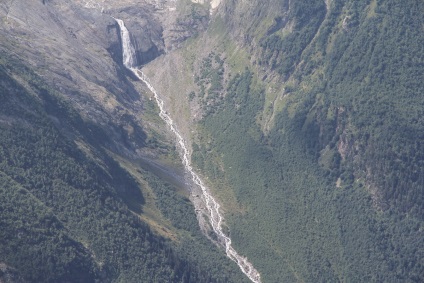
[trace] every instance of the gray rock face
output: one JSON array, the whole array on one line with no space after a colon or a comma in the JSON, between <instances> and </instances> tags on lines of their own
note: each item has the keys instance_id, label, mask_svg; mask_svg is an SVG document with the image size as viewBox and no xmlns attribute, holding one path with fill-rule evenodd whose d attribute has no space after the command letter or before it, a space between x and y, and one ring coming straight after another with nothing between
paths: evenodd
<instances>
[{"instance_id":1,"label":"gray rock face","mask_svg":"<svg viewBox=\"0 0 424 283\"><path fill-rule=\"evenodd\" d=\"M0 54L7 54L8 58L22 62L39 75L67 101L72 103L84 118L105 128L116 141L116 147L125 144L133 151L143 145L145 135L142 129L128 131L123 129L132 129L134 125L141 125L140 115L143 111L143 99L139 93L141 85L131 81L132 75L122 65L122 53L119 28L114 18L123 19L132 36L132 40L136 50L138 65L144 65L164 53L182 46L184 41L207 27L209 18L207 6L189 2L173 1L145 1L124 0L120 1L52 0L27 1L23 0L7 0L0 3Z\"/></svg>"},{"instance_id":2,"label":"gray rock face","mask_svg":"<svg viewBox=\"0 0 424 283\"><path fill-rule=\"evenodd\" d=\"M128 7L123 9L107 11L114 16L123 20L124 20L132 38L131 38L136 49L138 64L142 65L147 63L164 53L163 30L161 24L151 16L155 13L153 12L151 7L147 6L142 6Z\"/></svg>"},{"instance_id":3,"label":"gray rock face","mask_svg":"<svg viewBox=\"0 0 424 283\"><path fill-rule=\"evenodd\" d=\"M155 58L163 52L162 29L156 20L152 18L151 7L146 4L132 8L112 7L105 11L87 8L79 0L40 0L34 1L17 0L13 1L1 1L0 7L0 54L7 54L8 58L22 62L39 75L67 101L77 108L84 118L103 127L114 141L113 147L133 151L143 146L145 135L141 127L142 122L138 116L143 110L143 100L136 88L141 87L132 83L124 74L128 73L122 64L122 53L119 27L113 17L129 21L127 25L133 35L139 64L143 64Z\"/></svg>"}]
</instances>

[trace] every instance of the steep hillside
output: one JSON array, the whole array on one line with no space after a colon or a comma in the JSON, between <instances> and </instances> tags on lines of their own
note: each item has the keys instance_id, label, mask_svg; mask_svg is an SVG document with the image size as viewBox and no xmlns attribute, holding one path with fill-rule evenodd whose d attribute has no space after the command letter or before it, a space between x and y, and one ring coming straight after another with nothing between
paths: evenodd
<instances>
[{"instance_id":1,"label":"steep hillside","mask_svg":"<svg viewBox=\"0 0 424 283\"><path fill-rule=\"evenodd\" d=\"M150 63L145 69L160 92L169 99L169 110L177 117L190 117L178 122L189 129L184 132L193 142L193 160L204 176L209 178L209 185L223 204L231 234L237 249L248 257L261 273L264 282L400 281L419 282L423 280L423 215L424 181L422 136L423 128L423 48L424 44L422 11L424 7L421 1L250 1L229 1L223 1L211 20L208 30L181 48Z\"/></svg>"},{"instance_id":2,"label":"steep hillside","mask_svg":"<svg viewBox=\"0 0 424 283\"><path fill-rule=\"evenodd\" d=\"M122 19L128 28L137 61L163 101L165 114L172 119L188 148L194 168L217 200L225 219L221 228L239 254L247 258L260 273L261 282L424 282L424 119L424 32L424 2L419 0L249 0L180 0L176 1L136 0L15 0L0 2L0 281L27 282L248 282L236 264L227 258L219 241L200 217L205 209L189 202L200 199L184 172L174 137L160 117L152 94L136 75L123 66L120 28L113 17Z\"/></svg>"},{"instance_id":3,"label":"steep hillside","mask_svg":"<svg viewBox=\"0 0 424 283\"><path fill-rule=\"evenodd\" d=\"M172 140L167 141L168 134L164 125L157 115L157 109L146 93L144 87L123 67L119 27L111 16L79 5L77 1L7 1L0 4L0 55L0 174L0 280L10 282L245 282L246 278L230 260L200 232L193 205L188 201L188 189ZM138 39L143 46L137 48L138 57L150 61L146 45L154 43L156 35L152 32L148 42ZM151 8L142 6L133 8L128 14L138 11L140 15ZM154 20L145 16L144 26L155 25Z\"/></svg>"}]
</instances>

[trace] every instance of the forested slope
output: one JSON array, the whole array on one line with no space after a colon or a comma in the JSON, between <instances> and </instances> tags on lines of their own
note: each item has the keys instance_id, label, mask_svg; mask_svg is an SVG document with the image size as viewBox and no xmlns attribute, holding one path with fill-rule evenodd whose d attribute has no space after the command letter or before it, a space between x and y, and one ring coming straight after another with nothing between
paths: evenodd
<instances>
[{"instance_id":1,"label":"forested slope","mask_svg":"<svg viewBox=\"0 0 424 283\"><path fill-rule=\"evenodd\" d=\"M167 128L157 115L158 110L149 99L143 86L122 64L122 52L119 26L111 15L122 17L133 30L149 29L150 34L133 33L138 59L142 62L150 60L161 53L161 27L151 12L153 7L143 3L129 1L111 2L107 11L101 11L93 0L94 9L87 8L86 1L69 0L31 1L0 1L0 265L0 281L25 282L245 282L246 278L233 262L226 258L224 254L201 233L193 206L189 200L189 185L184 182L184 173L172 140L167 140Z\"/></svg>"},{"instance_id":2,"label":"forested slope","mask_svg":"<svg viewBox=\"0 0 424 283\"><path fill-rule=\"evenodd\" d=\"M192 163L221 205L227 231L237 252L249 259L260 273L262 282L424 282L424 135L424 32L424 2L419 0L294 0L246 1L224 0L210 15L208 1L180 1L167 8L149 5L137 7L132 1L124 1L114 8L110 2L108 13L125 16L138 48L148 63L143 69L165 103L165 107L186 140L192 141ZM32 12L26 19L24 0L1 3L0 49L0 281L5 277L15 278L15 282L246 282L246 278L228 258L200 232L193 206L180 182L175 182L178 171L172 166L163 170L152 160L159 157L174 165L178 156L153 103L143 87L122 65L118 27L108 15L75 5L78 1L41 1L28 4Z\"/></svg>"},{"instance_id":3,"label":"forested slope","mask_svg":"<svg viewBox=\"0 0 424 283\"><path fill-rule=\"evenodd\" d=\"M49 86L40 77L18 60L2 58L0 66L0 213L0 261L17 273L16 282L23 280L31 282L127 282L240 282L245 279L235 266L214 245L206 240L200 232L193 208L184 194L178 193L175 187L157 177L154 173L138 167L139 174L144 179L142 184L109 155L107 146L113 144L106 130L100 126L83 119L73 107L61 98L61 94ZM147 185L158 199L156 203L159 210L172 225L174 237L167 239L152 230L147 224L141 221L145 199L143 195Z\"/></svg>"},{"instance_id":4,"label":"forested slope","mask_svg":"<svg viewBox=\"0 0 424 283\"><path fill-rule=\"evenodd\" d=\"M231 234L241 252L245 252L262 274L264 282L291 282L295 281L318 282L348 281L359 282L420 282L424 279L422 258L424 258L423 221L424 176L422 135L424 131L423 110L424 37L422 32L424 4L420 1L279 1L243 3L227 0L210 29L210 37L216 36L218 28L225 30L225 38L238 42L247 54L245 62L235 61L231 48L220 46L204 60L196 80L199 90L190 97L202 105L204 115L198 124L199 135L195 141L193 159L208 177L214 180L216 192L227 206ZM246 66L246 71L237 71L237 64ZM214 69L218 65L225 66L223 70ZM216 91L217 82L223 86ZM226 196L235 195L234 201ZM223 76L215 76L215 70Z\"/></svg>"}]
</instances>

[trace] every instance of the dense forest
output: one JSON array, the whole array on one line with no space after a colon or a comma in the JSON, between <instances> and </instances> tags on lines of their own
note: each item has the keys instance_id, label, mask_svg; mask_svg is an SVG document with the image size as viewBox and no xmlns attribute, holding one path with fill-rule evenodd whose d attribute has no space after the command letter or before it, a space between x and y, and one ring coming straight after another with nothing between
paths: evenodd
<instances>
[{"instance_id":1,"label":"dense forest","mask_svg":"<svg viewBox=\"0 0 424 283\"><path fill-rule=\"evenodd\" d=\"M171 241L153 232L137 215L143 213L144 196L136 179L108 154L105 147L109 138L101 127L87 123L53 90L46 85L40 77L19 62L3 60L0 69L0 97L1 103L0 134L0 192L2 200L0 204L0 261L17 271L22 280L30 282L131 282L138 278L144 282L241 282L245 280L234 263L230 262L220 251L201 234L192 206L186 196L179 194L172 184L166 183L151 172L138 168L157 197L157 207L178 231L178 239ZM91 156L76 146L76 140L82 140L91 146Z\"/></svg>"},{"instance_id":2,"label":"dense forest","mask_svg":"<svg viewBox=\"0 0 424 283\"><path fill-rule=\"evenodd\" d=\"M424 195L423 100L424 86L422 81L424 57L423 2L417 1L331 1L328 9L323 1L292 1L289 12L282 18L276 17L266 33L260 34L246 22L246 38L255 39L244 43L248 49L253 47L252 41L259 42L259 51L250 59L250 68L232 77L225 86L225 94L218 99L213 95L214 73L219 62L210 64L213 53L203 61L203 71L199 73L200 91L192 96L201 98L206 113L198 125L200 136L194 146L193 160L216 185L216 193L225 199L228 194L222 188L231 188L236 198L228 206L238 206L242 209L230 209L229 217L232 236L239 249L245 251L263 275L263 282L331 282L342 281L365 282L421 282L424 277L423 205ZM276 73L283 92L271 104L266 93L268 86L267 77L274 78ZM274 112L269 129L263 127L269 108ZM292 23L290 32L284 29L284 23ZM234 26L233 19L227 19L229 27Z\"/></svg>"}]
</instances>

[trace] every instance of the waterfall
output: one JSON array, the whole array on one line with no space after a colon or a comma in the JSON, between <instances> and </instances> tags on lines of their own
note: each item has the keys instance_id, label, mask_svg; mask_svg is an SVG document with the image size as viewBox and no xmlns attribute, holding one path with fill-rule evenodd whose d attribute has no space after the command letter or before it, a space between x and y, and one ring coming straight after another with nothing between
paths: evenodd
<instances>
[{"instance_id":1,"label":"waterfall","mask_svg":"<svg viewBox=\"0 0 424 283\"><path fill-rule=\"evenodd\" d=\"M142 71L136 68L136 61L135 50L130 41L130 35L123 21L115 18L120 27L122 43L124 66L133 72L139 79L145 83L154 96L160 111L159 115L165 122L175 136L178 144L181 150L181 156L183 164L195 184L201 189L202 195L207 211L207 217L217 238L225 249L227 257L228 257L236 263L244 274L254 283L261 283L260 274L246 258L238 254L236 250L232 247L231 238L226 235L223 231L222 226L224 219L220 211L220 205L212 196L207 188L199 176L192 167L190 159L190 154L185 141L177 129L172 119L165 110L164 102L159 96L157 92Z\"/></svg>"},{"instance_id":2,"label":"waterfall","mask_svg":"<svg viewBox=\"0 0 424 283\"><path fill-rule=\"evenodd\" d=\"M130 34L123 21L119 19L115 19L117 22L120 28L123 53L123 62L124 66L130 69L137 66L137 63L135 49L131 43L131 41Z\"/></svg>"}]
</instances>

